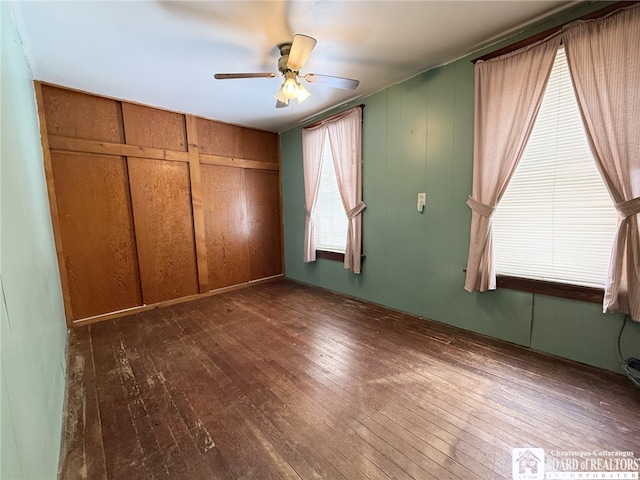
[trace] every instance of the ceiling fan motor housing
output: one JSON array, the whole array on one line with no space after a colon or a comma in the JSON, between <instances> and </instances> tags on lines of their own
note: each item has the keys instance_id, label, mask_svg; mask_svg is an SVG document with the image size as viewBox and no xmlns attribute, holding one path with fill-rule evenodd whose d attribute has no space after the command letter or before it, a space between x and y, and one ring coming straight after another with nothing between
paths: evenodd
<instances>
[{"instance_id":1,"label":"ceiling fan motor housing","mask_svg":"<svg viewBox=\"0 0 640 480\"><path fill-rule=\"evenodd\" d=\"M279 45L280 53L281 55L278 61L278 70L284 74L285 72L291 70L287 66L288 61L289 57L289 53L291 49L291 43L285 43Z\"/></svg>"}]
</instances>

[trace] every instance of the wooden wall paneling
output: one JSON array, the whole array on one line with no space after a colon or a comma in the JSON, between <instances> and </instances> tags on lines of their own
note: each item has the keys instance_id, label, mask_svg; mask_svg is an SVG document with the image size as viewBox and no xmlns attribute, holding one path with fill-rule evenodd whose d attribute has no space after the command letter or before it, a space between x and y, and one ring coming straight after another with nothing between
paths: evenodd
<instances>
[{"instance_id":1,"label":"wooden wall paneling","mask_svg":"<svg viewBox=\"0 0 640 480\"><path fill-rule=\"evenodd\" d=\"M228 166L242 168L246 168L277 171L279 170L278 164L270 162L255 160L249 160L238 158L213 155L200 153L199 157L200 163L213 165Z\"/></svg>"},{"instance_id":2,"label":"wooden wall paneling","mask_svg":"<svg viewBox=\"0 0 640 480\"><path fill-rule=\"evenodd\" d=\"M121 157L52 152L51 159L60 230L60 238L64 251L64 257L69 286L72 315L75 320L142 305L127 174L125 158Z\"/></svg>"},{"instance_id":3,"label":"wooden wall paneling","mask_svg":"<svg viewBox=\"0 0 640 480\"><path fill-rule=\"evenodd\" d=\"M246 282L251 279L249 263L249 244L250 240L245 205L245 190L243 169L224 166L202 165L201 172L205 221L205 235L207 248L209 279L209 287L213 289Z\"/></svg>"},{"instance_id":4,"label":"wooden wall paneling","mask_svg":"<svg viewBox=\"0 0 640 480\"><path fill-rule=\"evenodd\" d=\"M39 120L41 141L43 152L43 156L45 175L47 186L48 195L56 253L60 275L62 293L67 326L71 327L73 320L72 309L67 270L64 254L59 217L56 198L55 184L53 174L50 149L48 139L42 84L36 81L34 84Z\"/></svg>"},{"instance_id":5,"label":"wooden wall paneling","mask_svg":"<svg viewBox=\"0 0 640 480\"><path fill-rule=\"evenodd\" d=\"M188 152L175 151L157 148L113 143L109 142L78 139L63 136L49 135L49 145L51 149L66 151L122 156L146 158L175 161L188 162Z\"/></svg>"},{"instance_id":6,"label":"wooden wall paneling","mask_svg":"<svg viewBox=\"0 0 640 480\"><path fill-rule=\"evenodd\" d=\"M47 131L49 135L56 135L88 140L103 141L117 143L124 143L124 132L121 106L119 101L43 84L42 87L43 105L46 119Z\"/></svg>"},{"instance_id":7,"label":"wooden wall paneling","mask_svg":"<svg viewBox=\"0 0 640 480\"><path fill-rule=\"evenodd\" d=\"M282 179L281 158L280 139L280 135L278 133L277 140L277 163L278 169L277 173L278 179L278 199L279 215L280 235L282 252L281 257L281 272L284 276L286 273L286 265L284 251L284 218L283 214L284 210L283 199L282 185L283 185Z\"/></svg>"},{"instance_id":8,"label":"wooden wall paneling","mask_svg":"<svg viewBox=\"0 0 640 480\"><path fill-rule=\"evenodd\" d=\"M93 322L145 304L160 304L282 273L282 225L280 214L278 134L271 133L129 103L35 82L52 219L68 325Z\"/></svg>"},{"instance_id":9,"label":"wooden wall paneling","mask_svg":"<svg viewBox=\"0 0 640 480\"><path fill-rule=\"evenodd\" d=\"M242 161L256 161L266 163L265 167L272 167L277 166L278 134L204 119L198 117L197 124L199 143L199 152L208 156L227 157ZM257 168L253 165L238 165L246 167Z\"/></svg>"},{"instance_id":10,"label":"wooden wall paneling","mask_svg":"<svg viewBox=\"0 0 640 480\"><path fill-rule=\"evenodd\" d=\"M278 172L244 169L248 227L250 239L249 244L249 251L251 279L255 279L282 274L282 253L281 220L279 186L279 177Z\"/></svg>"},{"instance_id":11,"label":"wooden wall paneling","mask_svg":"<svg viewBox=\"0 0 640 480\"><path fill-rule=\"evenodd\" d=\"M198 144L196 116L188 115L186 118L186 123L188 143L189 165L192 207L194 226L197 267L198 273L199 291L202 293L209 291L209 283L208 264L205 233L205 223L203 205L203 199L201 173Z\"/></svg>"},{"instance_id":12,"label":"wooden wall paneling","mask_svg":"<svg viewBox=\"0 0 640 480\"><path fill-rule=\"evenodd\" d=\"M143 301L148 304L164 301L198 293L198 282L193 221L191 207L189 173L189 165L184 163L138 158L128 158L128 163L136 239L140 267Z\"/></svg>"},{"instance_id":13,"label":"wooden wall paneling","mask_svg":"<svg viewBox=\"0 0 640 480\"><path fill-rule=\"evenodd\" d=\"M142 146L177 151L187 151L187 138L185 122L185 115L177 113L129 103L122 101L122 110L126 143L130 145Z\"/></svg>"},{"instance_id":14,"label":"wooden wall paneling","mask_svg":"<svg viewBox=\"0 0 640 480\"><path fill-rule=\"evenodd\" d=\"M278 161L278 134L265 131L246 128L241 128L241 135L242 149L241 156L242 158L269 162L276 165Z\"/></svg>"},{"instance_id":15,"label":"wooden wall paneling","mask_svg":"<svg viewBox=\"0 0 640 480\"><path fill-rule=\"evenodd\" d=\"M226 157L231 157L242 158L242 144L241 127L205 119L197 118L196 122L197 126L197 130L199 151L201 153Z\"/></svg>"}]
</instances>

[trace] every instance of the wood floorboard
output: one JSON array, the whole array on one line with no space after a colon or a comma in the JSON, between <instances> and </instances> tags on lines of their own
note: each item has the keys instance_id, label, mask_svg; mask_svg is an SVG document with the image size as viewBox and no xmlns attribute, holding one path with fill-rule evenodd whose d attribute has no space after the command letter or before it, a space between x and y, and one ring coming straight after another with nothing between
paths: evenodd
<instances>
[{"instance_id":1,"label":"wood floorboard","mask_svg":"<svg viewBox=\"0 0 640 480\"><path fill-rule=\"evenodd\" d=\"M225 360L217 360L223 363L229 364L230 374L235 376L236 383L247 387L246 392L253 405L264 414L268 406L260 397L269 396L269 385L258 378L254 360L261 360L255 357L252 351L244 351L242 347L230 341L225 333L218 336L216 343L220 346L225 357ZM324 472L325 478L342 478L342 473L323 457L315 460L315 467ZM340 458L340 452L336 450L329 450L329 454L333 460L349 472L344 478L358 478L358 475L342 462ZM303 432L307 435L308 425L304 424L297 416L287 412L287 422L296 426L295 430ZM282 425L277 411L271 410L266 412L268 416ZM314 448L321 453L330 449L323 443L318 446L318 437ZM284 404L280 406L283 410L288 407Z\"/></svg>"},{"instance_id":2,"label":"wood floorboard","mask_svg":"<svg viewBox=\"0 0 640 480\"><path fill-rule=\"evenodd\" d=\"M326 419L329 415L322 407L322 401L318 401L320 403L299 405L297 411L304 413L305 420L313 419L318 415ZM269 375L269 370L264 367L262 362L257 364L259 370L263 373L265 383L273 386L270 390L275 391L278 387L277 383L281 377L277 373L274 375ZM359 435L363 438L369 439L369 443L374 443L378 440L375 431L361 431ZM284 395L280 394L284 401L288 404L305 394L300 391L296 391L293 396L288 398ZM359 473L351 471L346 471L347 478L362 478ZM330 430L329 439L333 439L335 428L334 424L331 432ZM357 432L358 423L355 421L351 428ZM254 343L250 347L259 351L260 346ZM383 445L376 451L384 451L387 446ZM339 447L334 444L334 447L337 452L341 451ZM339 411L344 407L338 406ZM427 476L423 472L422 477ZM237 347L236 348L240 347L238 342ZM330 440L332 444L334 440Z\"/></svg>"},{"instance_id":3,"label":"wood floorboard","mask_svg":"<svg viewBox=\"0 0 640 480\"><path fill-rule=\"evenodd\" d=\"M371 419L370 415L375 415L376 409L369 408L364 411L356 410L353 407L349 413L349 417L356 420L352 427L358 432L361 437L367 438L373 443L377 443L377 449L381 451L385 450L389 451L389 447L381 444L379 439L385 440L387 438L391 439L388 443L395 446L400 445L404 453L387 455L389 457L393 458L405 455L410 455L417 451L413 445L408 444L404 439L406 436L406 431L393 422L387 422L386 426L381 423ZM329 394L323 399L323 392L314 391L314 397L319 399L320 405L332 403L333 399ZM418 465L430 460L422 457L418 450L418 458L413 457L415 463ZM284 355L285 358L291 359L295 352L290 352ZM468 478L474 478L474 476L470 471L464 472ZM291 370L296 369L295 364L286 365ZM275 346L271 345L264 348L275 349ZM257 349L261 347L259 344L252 347ZM422 477L426 477L426 473L422 473ZM440 478L442 478L443 472L440 472ZM340 409L340 404L335 406ZM270 378L266 381L273 381Z\"/></svg>"},{"instance_id":4,"label":"wood floorboard","mask_svg":"<svg viewBox=\"0 0 640 480\"><path fill-rule=\"evenodd\" d=\"M471 472L466 472L466 474L469 478L473 478L473 474L469 473ZM356 392L355 401L357 402L359 397L358 397ZM379 406L375 406L374 404L374 410L380 408ZM385 398L385 396L379 396L377 397L384 398ZM289 355L287 355L287 358L289 358ZM440 475L442 475L442 472L440 472ZM327 351L328 350L325 350L325 354ZM334 335L331 336L335 336L335 333ZM424 431L423 434L424 436Z\"/></svg>"},{"instance_id":5,"label":"wood floorboard","mask_svg":"<svg viewBox=\"0 0 640 480\"><path fill-rule=\"evenodd\" d=\"M286 280L281 280L74 329L69 338L67 400L60 479L319 479L496 480L512 478L512 448L543 448L547 451L631 451L640 457L640 393L624 377L326 291Z\"/></svg>"},{"instance_id":6,"label":"wood floorboard","mask_svg":"<svg viewBox=\"0 0 640 480\"><path fill-rule=\"evenodd\" d=\"M100 422L94 421L98 416L98 403L91 340L88 329L78 332L76 341L70 343L68 353L68 369L65 437L71 442L66 447L66 456L62 461L61 476L65 478L77 478L72 474L79 471L88 478L99 480L107 478L104 454L102 442L102 432Z\"/></svg>"},{"instance_id":7,"label":"wood floorboard","mask_svg":"<svg viewBox=\"0 0 640 480\"><path fill-rule=\"evenodd\" d=\"M497 397L499 402L501 403L507 401L507 396L503 395ZM557 418L556 420L555 418L550 421L550 425L557 425ZM456 358L449 358L448 361L452 363L456 361ZM476 367L472 364L467 366L469 370ZM545 415L543 412L542 416L538 410L537 414L537 418ZM537 427L537 425L532 425L532 427ZM466 352L461 352L462 355ZM517 391L512 389L512 392ZM626 441L630 440L627 437ZM474 379L470 379L471 382ZM501 405L497 405L498 408ZM477 387L473 389L477 389ZM526 400L522 400L525 401L526 403ZM429 373L426 374L429 375ZM465 373L467 372L462 372Z\"/></svg>"}]
</instances>

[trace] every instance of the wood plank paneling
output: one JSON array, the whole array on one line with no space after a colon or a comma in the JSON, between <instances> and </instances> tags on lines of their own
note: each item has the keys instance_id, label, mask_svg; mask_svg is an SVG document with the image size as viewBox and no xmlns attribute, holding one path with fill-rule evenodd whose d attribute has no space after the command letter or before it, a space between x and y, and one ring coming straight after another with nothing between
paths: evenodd
<instances>
[{"instance_id":1,"label":"wood plank paneling","mask_svg":"<svg viewBox=\"0 0 640 480\"><path fill-rule=\"evenodd\" d=\"M51 155L53 174L64 254L68 278L73 318L77 319L141 305L140 283L136 255L125 159L121 157L55 153Z\"/></svg>"},{"instance_id":2,"label":"wood plank paneling","mask_svg":"<svg viewBox=\"0 0 640 480\"><path fill-rule=\"evenodd\" d=\"M110 99L46 85L42 85L43 100L48 134L72 137L79 139L124 143L124 132L120 102Z\"/></svg>"},{"instance_id":3,"label":"wood plank paneling","mask_svg":"<svg viewBox=\"0 0 640 480\"><path fill-rule=\"evenodd\" d=\"M283 273L279 184L279 134L218 122L35 82L42 128L44 156L68 325L86 324L169 303L276 275ZM127 247L101 231L111 228L124 231L126 226L129 240L128 272L120 273L123 252L112 265L113 250ZM61 159L55 182L50 155ZM95 242L84 235L86 228L98 233ZM56 212L63 203L75 216ZM118 184L113 164L118 162L121 178ZM115 286L102 287L114 276ZM78 172L68 172L70 159ZM56 183L65 191L59 199ZM108 197L113 194L118 198L113 205ZM65 232L57 225L68 222ZM100 258L96 263L92 256L93 250ZM133 286L125 295L121 290ZM250 188L245 190L245 181L250 182ZM247 203L253 205L247 214Z\"/></svg>"},{"instance_id":4,"label":"wood plank paneling","mask_svg":"<svg viewBox=\"0 0 640 480\"><path fill-rule=\"evenodd\" d=\"M187 151L187 142L185 126L185 116L178 113L122 102L122 109L126 142L128 144L178 151Z\"/></svg>"},{"instance_id":5,"label":"wood plank paneling","mask_svg":"<svg viewBox=\"0 0 640 480\"><path fill-rule=\"evenodd\" d=\"M265 161L277 164L278 158L277 154L279 142L279 136L274 133L265 131L246 128L241 128L242 150L242 158Z\"/></svg>"},{"instance_id":6,"label":"wood plank paneling","mask_svg":"<svg viewBox=\"0 0 640 480\"><path fill-rule=\"evenodd\" d=\"M111 155L146 158L187 162L189 153L156 148L113 143L109 142L77 139L69 137L50 135L49 140L50 149L55 150L88 153L93 153L101 155Z\"/></svg>"},{"instance_id":7,"label":"wood plank paneling","mask_svg":"<svg viewBox=\"0 0 640 480\"><path fill-rule=\"evenodd\" d=\"M242 157L241 153L242 149L242 143L241 128L237 126L200 118L197 118L197 132L199 143L199 152L202 153L227 157Z\"/></svg>"},{"instance_id":8,"label":"wood plank paneling","mask_svg":"<svg viewBox=\"0 0 640 480\"><path fill-rule=\"evenodd\" d=\"M245 282L250 280L249 257L249 232L245 204L245 187L242 169L221 166L201 165L201 172L205 221L205 234L208 262L209 288L213 289Z\"/></svg>"},{"instance_id":9,"label":"wood plank paneling","mask_svg":"<svg viewBox=\"0 0 640 480\"><path fill-rule=\"evenodd\" d=\"M209 278L208 271L206 246L205 231L205 223L203 206L201 172L198 149L197 134L196 117L189 115L186 118L186 123L188 142L189 166L191 189L191 197L194 226L197 264L199 287L200 292L203 293L209 290L208 282Z\"/></svg>"},{"instance_id":10,"label":"wood plank paneling","mask_svg":"<svg viewBox=\"0 0 640 480\"><path fill-rule=\"evenodd\" d=\"M245 174L245 194L247 209L247 222L249 230L249 251L251 278L255 279L262 278L282 273L282 246L280 221L279 175L275 172L246 169Z\"/></svg>"},{"instance_id":11,"label":"wood plank paneling","mask_svg":"<svg viewBox=\"0 0 640 480\"><path fill-rule=\"evenodd\" d=\"M277 159L279 144L279 136L275 133L231 125L206 119L198 118L197 125L200 153L210 155L265 162L277 164Z\"/></svg>"},{"instance_id":12,"label":"wood plank paneling","mask_svg":"<svg viewBox=\"0 0 640 480\"><path fill-rule=\"evenodd\" d=\"M41 82L35 81L34 86L38 111L41 144L43 151L43 160L51 218L53 232L59 273L67 326L71 327L73 323L72 311L66 262L64 256L64 249L62 243L62 239L58 209L56 197L51 158L51 151L49 145L49 136L47 130L44 103Z\"/></svg>"},{"instance_id":13,"label":"wood plank paneling","mask_svg":"<svg viewBox=\"0 0 640 480\"><path fill-rule=\"evenodd\" d=\"M256 169L265 170L278 171L280 166L276 163L256 160L246 160L246 159L205 154L200 154L199 157L200 163L212 165L230 166L232 167Z\"/></svg>"},{"instance_id":14,"label":"wood plank paneling","mask_svg":"<svg viewBox=\"0 0 640 480\"><path fill-rule=\"evenodd\" d=\"M144 303L154 303L198 293L198 285L193 223L191 206L188 164L130 157L128 161L136 238Z\"/></svg>"}]
</instances>

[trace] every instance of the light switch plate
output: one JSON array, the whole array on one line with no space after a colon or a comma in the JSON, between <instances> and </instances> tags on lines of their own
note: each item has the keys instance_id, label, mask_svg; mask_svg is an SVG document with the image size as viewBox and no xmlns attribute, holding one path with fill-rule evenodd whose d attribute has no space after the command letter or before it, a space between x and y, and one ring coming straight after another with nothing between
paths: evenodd
<instances>
[{"instance_id":1,"label":"light switch plate","mask_svg":"<svg viewBox=\"0 0 640 480\"><path fill-rule=\"evenodd\" d=\"M417 209L421 214L426 204L426 193L418 193L417 205Z\"/></svg>"}]
</instances>

